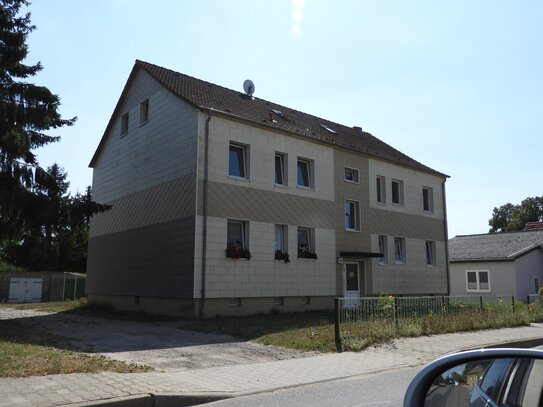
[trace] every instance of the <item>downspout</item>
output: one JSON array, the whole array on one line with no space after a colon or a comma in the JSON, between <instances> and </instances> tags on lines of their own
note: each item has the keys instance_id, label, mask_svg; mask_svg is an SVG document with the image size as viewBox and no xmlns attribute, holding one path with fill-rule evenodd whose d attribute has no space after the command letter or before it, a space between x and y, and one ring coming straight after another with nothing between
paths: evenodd
<instances>
[{"instance_id":1,"label":"downspout","mask_svg":"<svg viewBox=\"0 0 543 407\"><path fill-rule=\"evenodd\" d=\"M204 160L204 177L203 200L203 218L202 241L201 277L201 290L199 308L199 312L198 316L200 320L204 318L204 306L206 290L206 263L207 241L207 218L208 202L207 204L208 196L208 166L209 144L209 123L211 119L211 114L210 110L207 110L207 118L205 124L205 137Z\"/></svg>"},{"instance_id":2,"label":"downspout","mask_svg":"<svg viewBox=\"0 0 543 407\"><path fill-rule=\"evenodd\" d=\"M445 183L447 179L445 177L442 183L442 198L443 202L444 230L444 241L445 245L446 263L447 290L447 295L450 295L450 279L449 258L448 235L447 209L446 206L446 196Z\"/></svg>"}]
</instances>

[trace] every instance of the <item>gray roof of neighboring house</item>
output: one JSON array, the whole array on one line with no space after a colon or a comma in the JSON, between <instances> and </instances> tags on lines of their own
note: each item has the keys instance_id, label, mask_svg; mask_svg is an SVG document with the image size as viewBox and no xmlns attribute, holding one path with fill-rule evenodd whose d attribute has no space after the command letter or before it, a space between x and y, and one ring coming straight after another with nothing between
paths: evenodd
<instances>
[{"instance_id":1,"label":"gray roof of neighboring house","mask_svg":"<svg viewBox=\"0 0 543 407\"><path fill-rule=\"evenodd\" d=\"M531 251L539 248L543 248L543 230L537 231L528 231L504 233L469 235L456 236L455 238L449 240L449 258L451 262L492 261L511 261Z\"/></svg>"},{"instance_id":2,"label":"gray roof of neighboring house","mask_svg":"<svg viewBox=\"0 0 543 407\"><path fill-rule=\"evenodd\" d=\"M89 165L93 167L105 143L107 135L118 112L130 84L138 69L143 69L163 86L175 95L187 103L197 108L205 110L211 110L219 114L248 122L252 124L292 134L296 136L305 138L358 152L368 156L430 173L444 177L448 176L420 163L358 127L350 127L339 124L271 102L256 97L252 98L241 92L232 90L149 63L136 60L134 67L99 145Z\"/></svg>"}]
</instances>

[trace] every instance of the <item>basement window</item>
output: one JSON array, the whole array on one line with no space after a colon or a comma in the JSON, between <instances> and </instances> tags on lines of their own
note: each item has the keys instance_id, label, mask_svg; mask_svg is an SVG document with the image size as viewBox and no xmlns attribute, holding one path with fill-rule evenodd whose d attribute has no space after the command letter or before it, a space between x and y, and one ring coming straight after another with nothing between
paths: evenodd
<instances>
[{"instance_id":1,"label":"basement window","mask_svg":"<svg viewBox=\"0 0 543 407\"><path fill-rule=\"evenodd\" d=\"M284 304L284 297L275 297L273 301L274 306L283 306Z\"/></svg>"},{"instance_id":2,"label":"basement window","mask_svg":"<svg viewBox=\"0 0 543 407\"><path fill-rule=\"evenodd\" d=\"M241 298L231 298L229 303L230 305L230 307L241 307Z\"/></svg>"}]
</instances>

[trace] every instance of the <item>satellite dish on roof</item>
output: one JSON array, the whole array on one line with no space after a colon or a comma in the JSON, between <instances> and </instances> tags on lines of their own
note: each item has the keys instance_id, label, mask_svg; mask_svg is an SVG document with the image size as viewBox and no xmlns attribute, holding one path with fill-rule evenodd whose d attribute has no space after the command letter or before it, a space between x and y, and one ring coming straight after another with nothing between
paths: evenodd
<instances>
[{"instance_id":1,"label":"satellite dish on roof","mask_svg":"<svg viewBox=\"0 0 543 407\"><path fill-rule=\"evenodd\" d=\"M245 92L248 96L252 96L255 90L255 86L253 82L249 79L248 79L244 81L243 86Z\"/></svg>"}]
</instances>

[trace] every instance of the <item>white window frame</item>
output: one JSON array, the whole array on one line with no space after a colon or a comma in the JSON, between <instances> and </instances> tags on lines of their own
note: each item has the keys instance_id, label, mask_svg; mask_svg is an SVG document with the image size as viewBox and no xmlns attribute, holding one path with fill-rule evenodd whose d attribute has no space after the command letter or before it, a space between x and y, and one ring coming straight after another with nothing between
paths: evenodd
<instances>
[{"instance_id":1,"label":"white window frame","mask_svg":"<svg viewBox=\"0 0 543 407\"><path fill-rule=\"evenodd\" d=\"M232 224L241 224L241 234L242 232L240 248L244 249L249 250L249 223L247 220L231 219L227 219L227 246L229 245L228 238L228 229L231 223Z\"/></svg>"},{"instance_id":2,"label":"white window frame","mask_svg":"<svg viewBox=\"0 0 543 407\"><path fill-rule=\"evenodd\" d=\"M275 185L284 186L288 186L288 182L287 159L287 154L280 152L275 152L274 161L274 181ZM277 176L277 161L278 157L280 159L281 173L282 179L282 183L278 183L276 178Z\"/></svg>"},{"instance_id":3,"label":"white window frame","mask_svg":"<svg viewBox=\"0 0 543 407\"><path fill-rule=\"evenodd\" d=\"M396 179L392 179L391 181L392 195L392 204L397 205L404 205L404 185L403 181ZM398 202L394 202L394 184L398 184Z\"/></svg>"},{"instance_id":4,"label":"white window frame","mask_svg":"<svg viewBox=\"0 0 543 407\"><path fill-rule=\"evenodd\" d=\"M345 230L347 231L356 232L360 232L360 203L356 200L347 199L344 201L345 219L344 217ZM348 227L347 222L348 217L347 208L348 205L352 205L353 211L351 215L354 219L354 228Z\"/></svg>"},{"instance_id":5,"label":"white window frame","mask_svg":"<svg viewBox=\"0 0 543 407\"><path fill-rule=\"evenodd\" d=\"M434 241L427 241L429 240L425 241L426 261L426 266L429 267L435 267L437 263L436 256L436 242Z\"/></svg>"},{"instance_id":6,"label":"white window frame","mask_svg":"<svg viewBox=\"0 0 543 407\"><path fill-rule=\"evenodd\" d=\"M359 174L359 170L351 167L344 167L344 181L347 182L352 183L359 184L360 180ZM352 180L348 179L347 176L348 173L351 173L353 178Z\"/></svg>"},{"instance_id":7,"label":"white window frame","mask_svg":"<svg viewBox=\"0 0 543 407\"><path fill-rule=\"evenodd\" d=\"M127 112L121 116L120 127L120 135L123 136L127 134L128 134L129 124L129 112Z\"/></svg>"},{"instance_id":8,"label":"white window frame","mask_svg":"<svg viewBox=\"0 0 543 407\"><path fill-rule=\"evenodd\" d=\"M406 241L406 237L394 237L394 258L395 264L403 264L407 263ZM398 247L399 249L400 258L398 261ZM397 244L398 242L399 246Z\"/></svg>"},{"instance_id":9,"label":"white window frame","mask_svg":"<svg viewBox=\"0 0 543 407\"><path fill-rule=\"evenodd\" d=\"M297 157L296 174L296 184L298 188L310 189L314 189L315 185L314 184L314 162L313 160L301 157ZM306 164L307 168L307 172L308 184L307 186L300 183L299 171L299 167L300 163Z\"/></svg>"},{"instance_id":10,"label":"white window frame","mask_svg":"<svg viewBox=\"0 0 543 407\"><path fill-rule=\"evenodd\" d=\"M312 254L316 254L315 245L315 232L313 228L308 227L298 226L297 231L297 258L300 259L310 259L312 258L300 257L299 254L299 250L300 246L299 237L300 230L302 230L307 231L308 237L307 242L308 240L308 252Z\"/></svg>"},{"instance_id":11,"label":"white window frame","mask_svg":"<svg viewBox=\"0 0 543 407\"><path fill-rule=\"evenodd\" d=\"M422 195L423 203L423 211L429 213L433 213L434 211L434 198L433 189L434 188L430 187L423 186L422 191L423 197ZM425 201L424 196L425 192L427 192L428 198L428 208L429 209L425 208Z\"/></svg>"},{"instance_id":12,"label":"white window frame","mask_svg":"<svg viewBox=\"0 0 543 407\"><path fill-rule=\"evenodd\" d=\"M377 203L382 204L386 204L386 178L385 176L377 175L376 178L376 199Z\"/></svg>"},{"instance_id":13,"label":"white window frame","mask_svg":"<svg viewBox=\"0 0 543 407\"><path fill-rule=\"evenodd\" d=\"M465 273L466 291L469 292L491 292L490 275L489 270L466 270ZM487 275L488 285L488 289L481 289L480 286L480 273L486 273ZM470 289L469 286L468 277L468 273L475 273L476 277L476 288L474 289Z\"/></svg>"},{"instance_id":14,"label":"white window frame","mask_svg":"<svg viewBox=\"0 0 543 407\"><path fill-rule=\"evenodd\" d=\"M274 231L274 252L280 251L283 254L288 253L288 225L280 224L275 224ZM277 242L280 242L280 247L278 248ZM279 233L279 239L277 238Z\"/></svg>"},{"instance_id":15,"label":"white window frame","mask_svg":"<svg viewBox=\"0 0 543 407\"><path fill-rule=\"evenodd\" d=\"M379 252L383 254L383 256L379 258L379 265L384 265L388 264L388 236L386 235L378 235L378 244Z\"/></svg>"},{"instance_id":16,"label":"white window frame","mask_svg":"<svg viewBox=\"0 0 543 407\"><path fill-rule=\"evenodd\" d=\"M231 141L229 144L228 157L228 176L232 178L244 180L249 180L249 149L247 145ZM231 157L230 153L232 149L237 149L242 152L243 176L238 175L234 175L230 173L230 161Z\"/></svg>"},{"instance_id":17,"label":"white window frame","mask_svg":"<svg viewBox=\"0 0 543 407\"><path fill-rule=\"evenodd\" d=\"M139 116L139 125L141 126L149 122L149 101L148 99L140 103Z\"/></svg>"}]
</instances>

